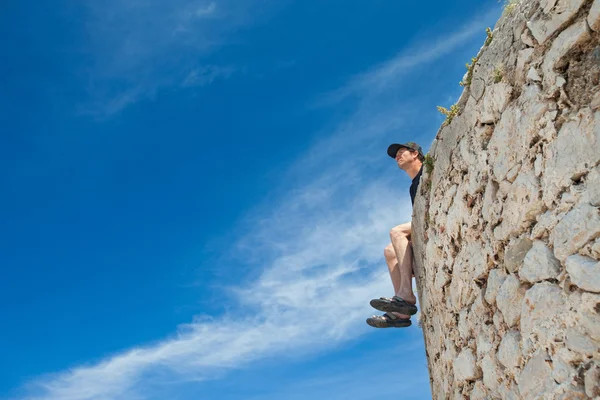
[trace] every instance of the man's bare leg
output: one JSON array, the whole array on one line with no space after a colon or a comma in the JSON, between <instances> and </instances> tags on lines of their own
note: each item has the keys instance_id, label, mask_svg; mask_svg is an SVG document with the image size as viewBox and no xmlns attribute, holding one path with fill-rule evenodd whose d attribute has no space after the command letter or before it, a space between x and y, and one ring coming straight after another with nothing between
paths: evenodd
<instances>
[{"instance_id":1,"label":"man's bare leg","mask_svg":"<svg viewBox=\"0 0 600 400\"><path fill-rule=\"evenodd\" d=\"M390 236L399 267L400 283L398 288L394 285L396 291L395 295L403 299L407 302L412 304L416 304L416 298L412 290L412 286L413 264L412 266L413 257L412 248L409 240L411 232L411 223L407 223L395 227L390 231Z\"/></svg>"},{"instance_id":2,"label":"man's bare leg","mask_svg":"<svg viewBox=\"0 0 600 400\"><path fill-rule=\"evenodd\" d=\"M394 289L394 293L396 294L400 292L402 278L396 254L392 244L389 244L384 250L384 254ZM410 315L393 312L393 314L402 319L409 319Z\"/></svg>"}]
</instances>

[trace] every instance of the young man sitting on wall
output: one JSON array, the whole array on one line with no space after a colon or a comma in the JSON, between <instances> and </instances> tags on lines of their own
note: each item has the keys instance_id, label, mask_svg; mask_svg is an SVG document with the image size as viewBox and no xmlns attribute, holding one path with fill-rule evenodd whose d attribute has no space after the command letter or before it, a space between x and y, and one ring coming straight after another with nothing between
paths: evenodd
<instances>
[{"instance_id":1,"label":"young man sitting on wall","mask_svg":"<svg viewBox=\"0 0 600 400\"><path fill-rule=\"evenodd\" d=\"M411 230L411 221L392 228L390 233L391 243L384 249L384 254L394 289L395 295L391 298L373 299L370 303L373 308L385 312L385 314L368 318L367 323L371 326L378 328L399 327L407 327L411 325L410 316L417 312L416 299L412 289L413 265L413 258L412 245L410 240ZM387 152L390 157L394 158L399 168L406 172L412 181L409 191L413 206L421 175L424 157L421 147L412 141L402 144L393 144L389 146Z\"/></svg>"}]
</instances>

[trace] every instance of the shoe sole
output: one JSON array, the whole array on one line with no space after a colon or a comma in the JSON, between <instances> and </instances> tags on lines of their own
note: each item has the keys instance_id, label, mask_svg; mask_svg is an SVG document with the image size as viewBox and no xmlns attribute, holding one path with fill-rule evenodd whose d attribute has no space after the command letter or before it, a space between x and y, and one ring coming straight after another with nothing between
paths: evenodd
<instances>
[{"instance_id":1,"label":"shoe sole","mask_svg":"<svg viewBox=\"0 0 600 400\"><path fill-rule=\"evenodd\" d=\"M387 312L396 312L401 314L410 315L415 315L418 311L416 305L407 305L409 306L400 305L396 303L383 300L379 299L374 299L370 301L370 305L374 308L380 311Z\"/></svg>"},{"instance_id":2,"label":"shoe sole","mask_svg":"<svg viewBox=\"0 0 600 400\"><path fill-rule=\"evenodd\" d=\"M412 323L410 320L406 321L404 321L400 324L395 324L390 325L389 323L377 321L378 320L373 320L369 318L369 319L366 320L367 324L375 328L403 328L408 327L412 325Z\"/></svg>"}]
</instances>

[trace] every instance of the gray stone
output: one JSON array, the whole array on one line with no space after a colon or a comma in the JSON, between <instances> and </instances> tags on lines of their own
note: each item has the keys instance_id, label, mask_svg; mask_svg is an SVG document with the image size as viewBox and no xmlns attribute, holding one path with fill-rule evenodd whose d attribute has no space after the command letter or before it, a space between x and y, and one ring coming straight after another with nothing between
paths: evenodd
<instances>
[{"instance_id":1,"label":"gray stone","mask_svg":"<svg viewBox=\"0 0 600 400\"><path fill-rule=\"evenodd\" d=\"M524 82L525 68L529 63L534 53L534 48L527 48L518 52L516 69L515 70L515 78L519 84L520 83Z\"/></svg>"},{"instance_id":2,"label":"gray stone","mask_svg":"<svg viewBox=\"0 0 600 400\"><path fill-rule=\"evenodd\" d=\"M591 293L583 293L581 297L581 302L579 306L579 312L580 316L579 321L579 325L589 337L597 341L600 341L600 312L598 311L600 308L600 295Z\"/></svg>"},{"instance_id":3,"label":"gray stone","mask_svg":"<svg viewBox=\"0 0 600 400\"><path fill-rule=\"evenodd\" d=\"M527 237L521 237L508 245L505 252L504 260L504 264L508 271L512 273L517 272L520 268L528 251L532 248L533 242Z\"/></svg>"},{"instance_id":4,"label":"gray stone","mask_svg":"<svg viewBox=\"0 0 600 400\"><path fill-rule=\"evenodd\" d=\"M542 44L555 33L565 26L572 17L575 16L585 0L559 0L557 5L550 8L546 13L549 16L528 22L528 26L538 43ZM554 12L549 11L554 10Z\"/></svg>"},{"instance_id":5,"label":"gray stone","mask_svg":"<svg viewBox=\"0 0 600 400\"><path fill-rule=\"evenodd\" d=\"M575 371L570 365L559 358L554 358L552 368L552 377L557 383L561 384L567 381L575 372Z\"/></svg>"},{"instance_id":6,"label":"gray stone","mask_svg":"<svg viewBox=\"0 0 600 400\"><path fill-rule=\"evenodd\" d=\"M530 338L541 345L553 342L555 338L561 338L564 334L564 329L562 322L568 314L568 308L566 299L564 294L559 286L546 282L536 283L530 290L528 290L522 303L521 320L521 333L524 339Z\"/></svg>"},{"instance_id":7,"label":"gray stone","mask_svg":"<svg viewBox=\"0 0 600 400\"><path fill-rule=\"evenodd\" d=\"M520 233L534 223L538 214L542 213L544 205L540 193L540 180L532 169L522 170L512 185L504 204L501 217L503 222L494 229L494 235L496 239L504 240L512 235Z\"/></svg>"},{"instance_id":8,"label":"gray stone","mask_svg":"<svg viewBox=\"0 0 600 400\"><path fill-rule=\"evenodd\" d=\"M589 336L585 334L580 332L575 328L569 328L566 332L566 344L569 349L577 353L592 356L596 352L600 350L600 343L596 342Z\"/></svg>"},{"instance_id":9,"label":"gray stone","mask_svg":"<svg viewBox=\"0 0 600 400\"><path fill-rule=\"evenodd\" d=\"M501 399L506 400L520 400L521 398L519 391L518 386L513 383L513 382L509 380L505 380L500 386L498 390Z\"/></svg>"},{"instance_id":10,"label":"gray stone","mask_svg":"<svg viewBox=\"0 0 600 400\"><path fill-rule=\"evenodd\" d=\"M470 400L487 400L489 399L488 394L486 389L481 381L476 381L474 387L469 396Z\"/></svg>"},{"instance_id":11,"label":"gray stone","mask_svg":"<svg viewBox=\"0 0 600 400\"><path fill-rule=\"evenodd\" d=\"M566 263L566 267L572 282L574 283L579 287L587 291L600 293L600 262L590 258L578 255L574 255L567 258Z\"/></svg>"},{"instance_id":12,"label":"gray stone","mask_svg":"<svg viewBox=\"0 0 600 400\"><path fill-rule=\"evenodd\" d=\"M509 327L516 325L521 314L521 303L524 297L526 289L520 283L519 279L513 275L509 275L505 280L499 289L496 301L498 308L502 313L504 320Z\"/></svg>"},{"instance_id":13,"label":"gray stone","mask_svg":"<svg viewBox=\"0 0 600 400\"><path fill-rule=\"evenodd\" d=\"M547 53L542 66L544 88L551 88L555 86L556 74L554 69L562 66L564 62L563 58L572 48L589 40L590 36L586 21L582 20L570 26L558 35L558 37L553 41L550 49ZM542 37L545 41L546 36L536 36L536 32L531 31L539 42ZM572 3L582 3L584 0L577 0Z\"/></svg>"},{"instance_id":14,"label":"gray stone","mask_svg":"<svg viewBox=\"0 0 600 400\"><path fill-rule=\"evenodd\" d=\"M488 145L489 159L495 180L500 183L504 180L509 170L517 164L522 163L533 139L539 134L539 126L548 108L548 104L544 100L541 90L537 85L531 85L523 88L523 92L519 98L518 104L512 103L507 106L495 128Z\"/></svg>"},{"instance_id":15,"label":"gray stone","mask_svg":"<svg viewBox=\"0 0 600 400\"><path fill-rule=\"evenodd\" d=\"M600 205L600 168L596 167L587 175L585 180L586 194L586 199L592 206L599 207Z\"/></svg>"},{"instance_id":16,"label":"gray stone","mask_svg":"<svg viewBox=\"0 0 600 400\"><path fill-rule=\"evenodd\" d=\"M588 242L600 236L600 211L596 208L586 203L584 203L575 208L565 215L555 228L553 233L554 239L554 252L557 258L563 262L571 255L575 253Z\"/></svg>"},{"instance_id":17,"label":"gray stone","mask_svg":"<svg viewBox=\"0 0 600 400\"><path fill-rule=\"evenodd\" d=\"M519 367L521 363L521 336L518 330L512 330L504 335L498 349L498 359L503 366L507 368L512 369Z\"/></svg>"},{"instance_id":18,"label":"gray stone","mask_svg":"<svg viewBox=\"0 0 600 400\"><path fill-rule=\"evenodd\" d=\"M530 67L527 74L526 79L527 81L532 82L540 82L543 80L542 79L537 71L538 70L534 67Z\"/></svg>"},{"instance_id":19,"label":"gray stone","mask_svg":"<svg viewBox=\"0 0 600 400\"><path fill-rule=\"evenodd\" d=\"M470 93L473 98L477 101L479 101L483 95L485 91L485 82L483 79L479 78L474 78L470 86L471 91Z\"/></svg>"},{"instance_id":20,"label":"gray stone","mask_svg":"<svg viewBox=\"0 0 600 400\"><path fill-rule=\"evenodd\" d=\"M483 381L486 387L494 391L498 389L500 381L501 372L499 371L499 367L495 357L492 353L485 356L481 362L481 368L483 376Z\"/></svg>"},{"instance_id":21,"label":"gray stone","mask_svg":"<svg viewBox=\"0 0 600 400\"><path fill-rule=\"evenodd\" d=\"M487 287L485 293L485 298L486 302L492 305L496 303L496 297L499 289L502 284L506 278L507 275L505 271L501 269L495 269L490 271L487 282Z\"/></svg>"},{"instance_id":22,"label":"gray stone","mask_svg":"<svg viewBox=\"0 0 600 400\"><path fill-rule=\"evenodd\" d=\"M480 369L476 363L476 358L471 349L467 348L461 352L455 360L453 364L454 374L455 380L459 382L464 381L472 381L480 378L482 374Z\"/></svg>"},{"instance_id":23,"label":"gray stone","mask_svg":"<svg viewBox=\"0 0 600 400\"><path fill-rule=\"evenodd\" d=\"M557 197L576 180L588 173L600 160L600 111L593 112L588 108L584 108L573 118L563 124L556 139L551 142L546 151L546 168L544 172L542 181L544 188L543 198L546 205L550 208Z\"/></svg>"},{"instance_id":24,"label":"gray stone","mask_svg":"<svg viewBox=\"0 0 600 400\"><path fill-rule=\"evenodd\" d=\"M509 101L513 89L512 86L504 82L499 82L488 87L483 97L483 104L480 123L495 123L500 117L500 116L504 111Z\"/></svg>"},{"instance_id":25,"label":"gray stone","mask_svg":"<svg viewBox=\"0 0 600 400\"><path fill-rule=\"evenodd\" d=\"M558 224L560 218L553 213L548 211L543 214L538 215L536 224L533 228L530 237L533 239L539 239L543 237Z\"/></svg>"},{"instance_id":26,"label":"gray stone","mask_svg":"<svg viewBox=\"0 0 600 400\"><path fill-rule=\"evenodd\" d=\"M595 0L589 12L587 19L588 24L592 30L596 31L600 31L600 0Z\"/></svg>"},{"instance_id":27,"label":"gray stone","mask_svg":"<svg viewBox=\"0 0 600 400\"><path fill-rule=\"evenodd\" d=\"M550 359L543 351L538 351L526 364L518 379L518 384L520 393L523 399L538 399L540 394L551 392L557 385L551 377L552 370L550 364Z\"/></svg>"},{"instance_id":28,"label":"gray stone","mask_svg":"<svg viewBox=\"0 0 600 400\"><path fill-rule=\"evenodd\" d=\"M600 396L600 368L597 364L593 364L586 372L584 376L585 394L591 398L596 398L596 396Z\"/></svg>"},{"instance_id":29,"label":"gray stone","mask_svg":"<svg viewBox=\"0 0 600 400\"><path fill-rule=\"evenodd\" d=\"M554 255L542 241L534 241L532 247L526 255L524 259L523 266L519 272L519 276L525 281L533 283L557 277L561 270L561 265Z\"/></svg>"}]
</instances>

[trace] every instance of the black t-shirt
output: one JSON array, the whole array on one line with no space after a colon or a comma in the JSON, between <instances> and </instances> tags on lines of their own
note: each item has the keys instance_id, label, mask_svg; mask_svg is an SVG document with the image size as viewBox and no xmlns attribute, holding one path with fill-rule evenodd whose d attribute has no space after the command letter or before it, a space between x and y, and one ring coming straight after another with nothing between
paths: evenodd
<instances>
[{"instance_id":1,"label":"black t-shirt","mask_svg":"<svg viewBox=\"0 0 600 400\"><path fill-rule=\"evenodd\" d=\"M417 190L420 180L423 168L422 166L421 168L415 177L413 178L412 183L409 190L411 198L412 205L414 206L414 201L417 191Z\"/></svg>"}]
</instances>

